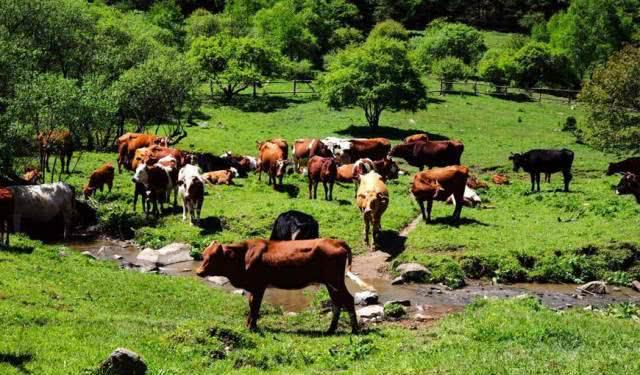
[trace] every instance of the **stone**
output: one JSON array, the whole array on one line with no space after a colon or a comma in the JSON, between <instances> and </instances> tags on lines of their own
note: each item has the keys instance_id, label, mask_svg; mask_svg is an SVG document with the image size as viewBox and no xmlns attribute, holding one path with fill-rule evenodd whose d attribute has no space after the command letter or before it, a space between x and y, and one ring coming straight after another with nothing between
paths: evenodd
<instances>
[{"instance_id":1,"label":"stone","mask_svg":"<svg viewBox=\"0 0 640 375\"><path fill-rule=\"evenodd\" d=\"M245 290L241 289L237 289L232 292L233 294L242 295L244 296L246 294Z\"/></svg>"},{"instance_id":2,"label":"stone","mask_svg":"<svg viewBox=\"0 0 640 375\"><path fill-rule=\"evenodd\" d=\"M92 259L96 259L96 258L92 253L88 251L85 251L80 254L82 255Z\"/></svg>"},{"instance_id":3,"label":"stone","mask_svg":"<svg viewBox=\"0 0 640 375\"><path fill-rule=\"evenodd\" d=\"M640 281L635 280L631 282L632 289L633 289L638 292L640 292Z\"/></svg>"},{"instance_id":4,"label":"stone","mask_svg":"<svg viewBox=\"0 0 640 375\"><path fill-rule=\"evenodd\" d=\"M357 315L362 319L372 319L383 318L384 316L384 310L383 306L379 305L373 305L365 307L364 307L358 310L357 311Z\"/></svg>"},{"instance_id":5,"label":"stone","mask_svg":"<svg viewBox=\"0 0 640 375\"><path fill-rule=\"evenodd\" d=\"M116 254L114 256L113 254L113 259L116 260L120 260L124 259L124 257L120 255Z\"/></svg>"},{"instance_id":6,"label":"stone","mask_svg":"<svg viewBox=\"0 0 640 375\"><path fill-rule=\"evenodd\" d=\"M100 373L118 375L142 375L146 374L147 368L146 364L138 354L125 348L119 348L110 354L110 355L100 366Z\"/></svg>"},{"instance_id":7,"label":"stone","mask_svg":"<svg viewBox=\"0 0 640 375\"><path fill-rule=\"evenodd\" d=\"M429 315L419 314L415 314L414 316L414 320L422 322L434 320L435 319L433 316Z\"/></svg>"},{"instance_id":8,"label":"stone","mask_svg":"<svg viewBox=\"0 0 640 375\"><path fill-rule=\"evenodd\" d=\"M119 259L114 257L119 254L125 251L122 247L116 246L101 246L97 252L96 253L96 257L102 259Z\"/></svg>"},{"instance_id":9,"label":"stone","mask_svg":"<svg viewBox=\"0 0 640 375\"><path fill-rule=\"evenodd\" d=\"M585 284L577 288L579 292L585 292L595 294L607 294L608 290L605 282L601 281L592 281L590 282Z\"/></svg>"},{"instance_id":10,"label":"stone","mask_svg":"<svg viewBox=\"0 0 640 375\"><path fill-rule=\"evenodd\" d=\"M417 263L405 263L398 266L397 269L404 281L417 282L423 282L428 277L430 273L428 269L422 265Z\"/></svg>"},{"instance_id":11,"label":"stone","mask_svg":"<svg viewBox=\"0 0 640 375\"><path fill-rule=\"evenodd\" d=\"M392 286L393 285L397 285L404 284L405 282L404 278L401 276L399 276L397 277L391 281Z\"/></svg>"},{"instance_id":12,"label":"stone","mask_svg":"<svg viewBox=\"0 0 640 375\"><path fill-rule=\"evenodd\" d=\"M411 301L406 299L402 299L404 300L390 300L384 303L385 308L388 305L396 304L407 307L410 306L411 306Z\"/></svg>"},{"instance_id":13,"label":"stone","mask_svg":"<svg viewBox=\"0 0 640 375\"><path fill-rule=\"evenodd\" d=\"M221 276L210 276L206 278L207 281L215 284L221 286L226 285L228 282L229 284L229 279L225 277Z\"/></svg>"},{"instance_id":14,"label":"stone","mask_svg":"<svg viewBox=\"0 0 640 375\"><path fill-rule=\"evenodd\" d=\"M190 254L191 250L191 245L180 243L172 243L158 250L155 250L147 248L138 254L137 259L139 261L164 266L193 260Z\"/></svg>"},{"instance_id":15,"label":"stone","mask_svg":"<svg viewBox=\"0 0 640 375\"><path fill-rule=\"evenodd\" d=\"M369 291L362 291L364 292L359 292L355 293L354 298L354 303L357 305L370 305L377 304L378 302L379 296L375 292Z\"/></svg>"}]
</instances>

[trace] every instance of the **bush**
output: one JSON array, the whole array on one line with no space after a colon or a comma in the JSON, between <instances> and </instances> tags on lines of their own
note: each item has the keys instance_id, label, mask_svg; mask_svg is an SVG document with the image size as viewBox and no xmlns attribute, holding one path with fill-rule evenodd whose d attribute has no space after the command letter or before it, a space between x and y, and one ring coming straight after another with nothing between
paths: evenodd
<instances>
[{"instance_id":1,"label":"bush","mask_svg":"<svg viewBox=\"0 0 640 375\"><path fill-rule=\"evenodd\" d=\"M563 53L557 50L552 49L549 45L541 42L534 41L527 44L516 52L513 56L513 63L514 67L511 79L515 81L518 86L525 87L532 87L535 85L540 84L552 87L571 87L575 86L578 80L571 67L572 66L567 56Z\"/></svg>"},{"instance_id":2,"label":"bush","mask_svg":"<svg viewBox=\"0 0 640 375\"><path fill-rule=\"evenodd\" d=\"M472 71L470 67L465 64L461 59L454 57L445 57L445 58L434 61L431 67L431 72L439 78L446 81L451 81L461 79L465 79L472 75Z\"/></svg>"},{"instance_id":3,"label":"bush","mask_svg":"<svg viewBox=\"0 0 640 375\"><path fill-rule=\"evenodd\" d=\"M481 78L496 85L505 85L509 83L509 79L512 68L512 61L509 56L510 51L504 52L493 50L486 53L478 65L478 73Z\"/></svg>"},{"instance_id":4,"label":"bush","mask_svg":"<svg viewBox=\"0 0 640 375\"><path fill-rule=\"evenodd\" d=\"M369 38L376 38L383 37L390 38L405 42L409 40L409 34L402 24L396 21L392 20L386 20L377 24L376 24L369 34Z\"/></svg>"},{"instance_id":5,"label":"bush","mask_svg":"<svg viewBox=\"0 0 640 375\"><path fill-rule=\"evenodd\" d=\"M481 58L486 50L486 46L482 34L477 30L472 27L458 23L449 23L437 21L432 23L426 30L424 36L418 40L414 55L414 59L419 68L424 71L429 71L429 66L432 61L451 56L462 60L466 65L475 66Z\"/></svg>"},{"instance_id":6,"label":"bush","mask_svg":"<svg viewBox=\"0 0 640 375\"><path fill-rule=\"evenodd\" d=\"M335 30L333 34L329 40L329 44L332 50L342 49L350 45L359 43L363 41L364 37L361 31L355 28L351 27L342 27Z\"/></svg>"},{"instance_id":7,"label":"bush","mask_svg":"<svg viewBox=\"0 0 640 375\"><path fill-rule=\"evenodd\" d=\"M391 303L393 304L388 304L384 306L384 313L385 317L399 318L405 315L406 313L405 309L401 305L396 303Z\"/></svg>"},{"instance_id":8,"label":"bush","mask_svg":"<svg viewBox=\"0 0 640 375\"><path fill-rule=\"evenodd\" d=\"M464 276L465 276L459 264L455 261L446 257L438 257L432 258L424 265L431 271L430 279L427 281L434 283L443 283L452 288L460 288L465 285Z\"/></svg>"}]
</instances>

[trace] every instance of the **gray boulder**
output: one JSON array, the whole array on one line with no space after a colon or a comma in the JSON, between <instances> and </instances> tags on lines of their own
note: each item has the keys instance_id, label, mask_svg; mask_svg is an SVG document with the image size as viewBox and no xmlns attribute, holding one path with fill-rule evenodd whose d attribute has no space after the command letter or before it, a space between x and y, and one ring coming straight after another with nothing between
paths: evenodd
<instances>
[{"instance_id":1,"label":"gray boulder","mask_svg":"<svg viewBox=\"0 0 640 375\"><path fill-rule=\"evenodd\" d=\"M100 366L99 373L103 374L118 375L142 375L146 374L147 366L138 354L125 348L119 348L110 354L110 355Z\"/></svg>"},{"instance_id":2,"label":"gray boulder","mask_svg":"<svg viewBox=\"0 0 640 375\"><path fill-rule=\"evenodd\" d=\"M370 306L364 307L358 310L357 311L357 315L362 319L373 319L380 318L380 319L384 318L384 309L382 306L378 305L372 305Z\"/></svg>"},{"instance_id":3,"label":"gray boulder","mask_svg":"<svg viewBox=\"0 0 640 375\"><path fill-rule=\"evenodd\" d=\"M370 305L377 304L379 296L374 292L370 291L362 291L364 292L359 292L355 293L354 298L354 303L357 305Z\"/></svg>"},{"instance_id":4,"label":"gray boulder","mask_svg":"<svg viewBox=\"0 0 640 375\"><path fill-rule=\"evenodd\" d=\"M194 259L190 256L191 246L187 244L179 243L172 243L158 250L155 250L147 248L138 254L137 260L141 262L155 264L160 266L164 266L182 262L191 261Z\"/></svg>"},{"instance_id":5,"label":"gray boulder","mask_svg":"<svg viewBox=\"0 0 640 375\"><path fill-rule=\"evenodd\" d=\"M229 279L225 277L221 276L210 276L206 278L207 281L215 284L221 286L226 285L228 282L229 284Z\"/></svg>"},{"instance_id":6,"label":"gray boulder","mask_svg":"<svg viewBox=\"0 0 640 375\"><path fill-rule=\"evenodd\" d=\"M579 292L584 292L594 294L607 294L608 290L605 282L601 281L591 281L577 288Z\"/></svg>"},{"instance_id":7,"label":"gray boulder","mask_svg":"<svg viewBox=\"0 0 640 375\"><path fill-rule=\"evenodd\" d=\"M422 265L417 263L405 263L398 266L396 270L399 272L404 281L409 282L423 282L429 277L430 273L428 269Z\"/></svg>"}]
</instances>

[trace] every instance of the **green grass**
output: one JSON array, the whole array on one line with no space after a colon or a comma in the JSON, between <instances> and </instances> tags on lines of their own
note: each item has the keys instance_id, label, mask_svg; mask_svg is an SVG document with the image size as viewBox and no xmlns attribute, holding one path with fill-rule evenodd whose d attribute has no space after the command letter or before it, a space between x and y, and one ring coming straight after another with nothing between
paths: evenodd
<instances>
[{"instance_id":1,"label":"green grass","mask_svg":"<svg viewBox=\"0 0 640 375\"><path fill-rule=\"evenodd\" d=\"M241 297L213 289L194 279L145 274L119 269L115 263L95 261L59 246L47 246L17 237L14 241L15 248L0 251L0 374L71 374L91 372L115 347L125 347L140 353L149 366L150 374L258 373L265 370L274 373L311 373L343 371L347 373L505 373L637 373L639 361L636 349L640 341L638 323L627 318L637 314L636 307L625 305L610 310L608 315L580 311L554 312L529 299L502 301L480 301L461 313L450 316L433 328L424 328L414 331L394 325L375 327L358 336L343 334L323 337L320 333L328 327L329 317L312 309L295 316L283 315L279 309L263 305L260 333L250 333L243 327L246 304ZM344 314L339 332L348 332L348 318Z\"/></svg>"},{"instance_id":2,"label":"green grass","mask_svg":"<svg viewBox=\"0 0 640 375\"><path fill-rule=\"evenodd\" d=\"M488 50L493 49L501 49L505 48L510 38L519 34L511 33L507 33L495 31L482 31L483 37Z\"/></svg>"}]
</instances>

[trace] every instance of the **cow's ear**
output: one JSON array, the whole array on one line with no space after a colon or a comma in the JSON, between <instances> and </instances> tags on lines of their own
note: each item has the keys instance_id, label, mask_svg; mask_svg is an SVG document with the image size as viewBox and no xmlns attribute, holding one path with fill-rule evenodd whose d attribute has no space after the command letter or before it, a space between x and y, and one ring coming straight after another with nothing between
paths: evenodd
<instances>
[{"instance_id":1,"label":"cow's ear","mask_svg":"<svg viewBox=\"0 0 640 375\"><path fill-rule=\"evenodd\" d=\"M245 271L249 271L254 268L258 264L261 259L263 254L267 247L267 243L263 241L257 241L259 242L254 242L251 246L247 251L245 257Z\"/></svg>"}]
</instances>

